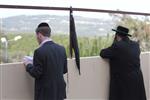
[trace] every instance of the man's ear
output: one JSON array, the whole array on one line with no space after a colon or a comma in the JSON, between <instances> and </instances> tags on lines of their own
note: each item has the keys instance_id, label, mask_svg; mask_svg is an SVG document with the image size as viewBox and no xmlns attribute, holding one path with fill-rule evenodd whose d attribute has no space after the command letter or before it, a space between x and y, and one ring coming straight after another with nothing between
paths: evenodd
<instances>
[{"instance_id":1,"label":"man's ear","mask_svg":"<svg viewBox=\"0 0 150 100\"><path fill-rule=\"evenodd\" d=\"M38 35L39 33L39 35L40 40L43 36L39 31Z\"/></svg>"}]
</instances>

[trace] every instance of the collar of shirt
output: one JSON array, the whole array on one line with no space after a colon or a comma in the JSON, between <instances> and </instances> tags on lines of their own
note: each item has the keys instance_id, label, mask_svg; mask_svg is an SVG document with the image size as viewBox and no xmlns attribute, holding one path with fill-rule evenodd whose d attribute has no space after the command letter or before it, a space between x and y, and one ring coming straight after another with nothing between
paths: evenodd
<instances>
[{"instance_id":1,"label":"collar of shirt","mask_svg":"<svg viewBox=\"0 0 150 100\"><path fill-rule=\"evenodd\" d=\"M46 39L43 41L42 42L39 47L40 47L45 43L49 41L53 41L51 40L53 39L49 38L47 39Z\"/></svg>"}]
</instances>

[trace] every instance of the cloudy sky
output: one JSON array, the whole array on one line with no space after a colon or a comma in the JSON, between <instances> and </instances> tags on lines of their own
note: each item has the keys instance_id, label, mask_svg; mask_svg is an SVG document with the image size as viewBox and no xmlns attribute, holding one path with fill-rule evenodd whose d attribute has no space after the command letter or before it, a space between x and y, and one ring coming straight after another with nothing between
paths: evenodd
<instances>
[{"instance_id":1,"label":"cloudy sky","mask_svg":"<svg viewBox=\"0 0 150 100\"><path fill-rule=\"evenodd\" d=\"M69 6L80 8L92 8L101 9L112 10L116 10L118 9L123 11L127 11L144 12L149 13L150 11L150 6L148 2L148 0L116 0L0 0L0 4L7 4L22 5L26 5L43 6L54 6L63 7L71 7ZM29 15L35 14L39 14L39 11L31 10L16 10L4 9L0 9L0 17L4 17L18 15L28 14ZM60 13L66 14L63 12L58 12L54 11L56 12L52 12L50 13L57 14L62 14ZM49 12L48 11L40 11L40 14L44 14ZM92 15L91 13L90 15Z\"/></svg>"}]
</instances>

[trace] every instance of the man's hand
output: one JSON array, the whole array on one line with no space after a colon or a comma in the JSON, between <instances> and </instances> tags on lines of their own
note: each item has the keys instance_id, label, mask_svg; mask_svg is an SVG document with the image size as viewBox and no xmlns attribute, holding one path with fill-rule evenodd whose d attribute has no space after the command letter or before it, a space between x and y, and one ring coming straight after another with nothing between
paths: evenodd
<instances>
[{"instance_id":1,"label":"man's hand","mask_svg":"<svg viewBox=\"0 0 150 100\"><path fill-rule=\"evenodd\" d=\"M32 62L25 58L23 58L23 62L26 67L28 64L32 64Z\"/></svg>"}]
</instances>

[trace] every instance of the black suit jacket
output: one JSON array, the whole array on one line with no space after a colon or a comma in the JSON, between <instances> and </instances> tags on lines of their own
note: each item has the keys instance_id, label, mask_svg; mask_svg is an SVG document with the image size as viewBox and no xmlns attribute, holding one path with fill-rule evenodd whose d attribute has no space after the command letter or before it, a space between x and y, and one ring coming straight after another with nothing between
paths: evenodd
<instances>
[{"instance_id":1,"label":"black suit jacket","mask_svg":"<svg viewBox=\"0 0 150 100\"><path fill-rule=\"evenodd\" d=\"M35 50L34 55L33 62L33 66L32 64L28 64L26 67L27 73L28 71L30 75L35 78L35 100L64 100L62 99L66 98L66 84L64 80L63 74L67 73L67 58L65 48L51 41L45 42L42 46Z\"/></svg>"},{"instance_id":2,"label":"black suit jacket","mask_svg":"<svg viewBox=\"0 0 150 100\"><path fill-rule=\"evenodd\" d=\"M114 73L124 73L128 72L127 73L134 70L135 69L139 69L140 67L140 51L139 44L133 41L129 40L125 41L121 41L113 43L112 46L108 47L109 48L104 49L100 52L100 56L103 58L111 59L110 60L111 72Z\"/></svg>"},{"instance_id":3,"label":"black suit jacket","mask_svg":"<svg viewBox=\"0 0 150 100\"><path fill-rule=\"evenodd\" d=\"M145 90L144 85L142 73L140 69L140 51L139 44L135 42L128 39L126 40L124 42L124 40L117 42L113 43L112 46L108 47L109 48L103 49L100 53L100 55L101 57L109 59L110 67L110 76L111 74L110 87L109 100L146 100Z\"/></svg>"}]
</instances>

